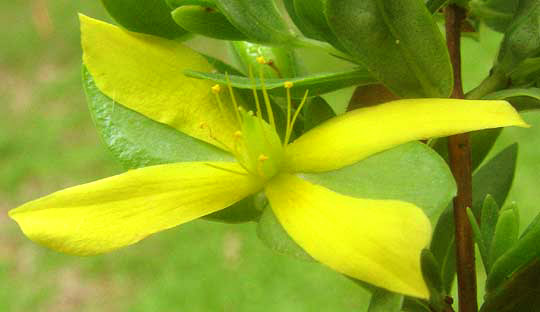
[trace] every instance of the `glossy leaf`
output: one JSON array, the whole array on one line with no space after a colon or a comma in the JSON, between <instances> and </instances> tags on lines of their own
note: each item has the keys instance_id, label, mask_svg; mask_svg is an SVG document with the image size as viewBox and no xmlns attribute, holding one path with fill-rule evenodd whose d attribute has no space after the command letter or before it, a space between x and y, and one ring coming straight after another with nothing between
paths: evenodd
<instances>
[{"instance_id":1,"label":"glossy leaf","mask_svg":"<svg viewBox=\"0 0 540 312\"><path fill-rule=\"evenodd\" d=\"M540 109L540 88L529 88L525 89L508 89L499 91L486 95L483 99L504 99L509 101L516 109L520 111L536 109Z\"/></svg>"},{"instance_id":2,"label":"glossy leaf","mask_svg":"<svg viewBox=\"0 0 540 312\"><path fill-rule=\"evenodd\" d=\"M301 173L302 178L330 189L341 194L360 198L381 199L396 199L413 203L424 210L426 214L434 223L455 194L455 183L449 169L441 158L429 148L423 144L415 142L411 142L375 155L349 166L337 170L318 173ZM417 191L422 188L422 192Z\"/></svg>"},{"instance_id":3,"label":"glossy leaf","mask_svg":"<svg viewBox=\"0 0 540 312\"><path fill-rule=\"evenodd\" d=\"M295 77L297 72L296 67L296 62L294 52L290 47L280 46L267 46L259 44L242 41L237 41L231 43L235 55L242 66L245 73L249 75L249 68L251 67L255 77L259 77L259 72L260 66L263 66L263 73L265 78L274 78ZM257 62L257 57L263 57L267 64L262 65Z\"/></svg>"},{"instance_id":4,"label":"glossy leaf","mask_svg":"<svg viewBox=\"0 0 540 312\"><path fill-rule=\"evenodd\" d=\"M453 85L452 70L447 50L442 36L430 13L421 0L327 0L327 16L330 26L341 43L351 55L366 66L374 76L399 96L409 98L434 97L444 98L450 95Z\"/></svg>"},{"instance_id":5,"label":"glossy leaf","mask_svg":"<svg viewBox=\"0 0 540 312\"><path fill-rule=\"evenodd\" d=\"M495 70L501 71L507 74L511 74L521 62L530 57L536 56L540 49L540 3L536 0L521 0L518 7L512 22L507 30L501 46L495 67Z\"/></svg>"},{"instance_id":6,"label":"glossy leaf","mask_svg":"<svg viewBox=\"0 0 540 312\"><path fill-rule=\"evenodd\" d=\"M295 37L289 29L285 21L278 10L274 0L259 0L255 1L249 0L213 0L218 8L234 26L248 37L249 41L272 44L285 44L294 41Z\"/></svg>"},{"instance_id":7,"label":"glossy leaf","mask_svg":"<svg viewBox=\"0 0 540 312\"><path fill-rule=\"evenodd\" d=\"M481 209L485 198L488 194L492 195L496 202L501 206L503 205L513 182L515 172L518 149L518 144L512 144L491 159L484 165L477 170L473 176L473 205L472 209L476 217L479 218Z\"/></svg>"},{"instance_id":8,"label":"glossy leaf","mask_svg":"<svg viewBox=\"0 0 540 312\"><path fill-rule=\"evenodd\" d=\"M402 295L387 291L383 289L377 289L373 294L368 308L368 312L400 312L403 304L404 296Z\"/></svg>"},{"instance_id":9,"label":"glossy leaf","mask_svg":"<svg viewBox=\"0 0 540 312\"><path fill-rule=\"evenodd\" d=\"M178 162L201 161L234 161L232 155L207 143L189 136L169 126L152 120L115 102L99 91L88 71L83 66L83 86L86 94L90 112L103 141L118 161L127 169L134 169L148 166ZM255 219L261 213L254 210L253 197L249 197L228 208L207 216L208 219L230 223L243 222Z\"/></svg>"},{"instance_id":10,"label":"glossy leaf","mask_svg":"<svg viewBox=\"0 0 540 312\"><path fill-rule=\"evenodd\" d=\"M100 0L110 15L121 25L130 31L154 35L171 39L180 37L188 33L183 29L174 22L170 15L171 10L163 0L147 0L143 1L133 0Z\"/></svg>"},{"instance_id":11,"label":"glossy leaf","mask_svg":"<svg viewBox=\"0 0 540 312\"><path fill-rule=\"evenodd\" d=\"M187 30L194 33L213 38L225 40L244 40L248 38L245 35L239 31L229 22L225 16L218 11L212 8L195 5L186 5L175 9L172 13L172 18L178 25Z\"/></svg>"},{"instance_id":12,"label":"glossy leaf","mask_svg":"<svg viewBox=\"0 0 540 312\"><path fill-rule=\"evenodd\" d=\"M365 84L370 84L375 82L371 75L360 69L341 72L333 73L320 73L308 76L286 79L265 79L265 84L270 94L284 97L286 93L284 88L284 84L287 80L293 83L293 87L290 94L295 98L302 98L308 89L311 96L319 95L341 89L349 86ZM208 73L188 70L184 73L190 77L203 79L207 79L220 84L227 84L227 80L225 75L217 73ZM230 76L231 85L236 88L243 89L252 89L252 83L249 78L237 76ZM255 88L262 89L261 83L259 79L255 79Z\"/></svg>"},{"instance_id":13,"label":"glossy leaf","mask_svg":"<svg viewBox=\"0 0 540 312\"><path fill-rule=\"evenodd\" d=\"M305 105L303 109L304 119L304 133L325 121L331 118L336 116L335 112L329 104L321 97L314 97L308 101Z\"/></svg>"},{"instance_id":14,"label":"glossy leaf","mask_svg":"<svg viewBox=\"0 0 540 312\"><path fill-rule=\"evenodd\" d=\"M510 205L509 207L500 211L493 238L490 246L489 261L489 268L501 256L509 250L517 242L519 233L519 218L517 214L517 209L515 205Z\"/></svg>"}]
</instances>

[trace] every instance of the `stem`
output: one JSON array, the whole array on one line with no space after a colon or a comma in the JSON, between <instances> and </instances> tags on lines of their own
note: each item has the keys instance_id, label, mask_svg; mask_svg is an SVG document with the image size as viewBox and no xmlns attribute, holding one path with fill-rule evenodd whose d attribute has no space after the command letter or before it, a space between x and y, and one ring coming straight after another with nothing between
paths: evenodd
<instances>
[{"instance_id":1,"label":"stem","mask_svg":"<svg viewBox=\"0 0 540 312\"><path fill-rule=\"evenodd\" d=\"M449 137L449 147L450 165L458 186L458 192L454 200L454 210L457 265L459 308L460 312L478 312L474 248L472 230L467 217L466 208L472 206L472 182L471 151L469 134L460 134ZM456 5L449 5L445 10L446 35L448 48L454 71L454 87L451 98L463 99L464 95L462 87L461 72L461 53L460 48L461 30L461 24L465 17L465 11Z\"/></svg>"}]
</instances>

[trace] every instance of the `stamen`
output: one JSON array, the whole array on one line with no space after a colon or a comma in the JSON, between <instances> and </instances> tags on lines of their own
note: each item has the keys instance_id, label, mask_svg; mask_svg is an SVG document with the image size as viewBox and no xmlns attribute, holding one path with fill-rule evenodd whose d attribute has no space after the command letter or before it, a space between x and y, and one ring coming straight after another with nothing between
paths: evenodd
<instances>
[{"instance_id":1,"label":"stamen","mask_svg":"<svg viewBox=\"0 0 540 312\"><path fill-rule=\"evenodd\" d=\"M260 56L256 58L257 63L261 64L262 65L266 64L266 61L263 56Z\"/></svg>"},{"instance_id":2,"label":"stamen","mask_svg":"<svg viewBox=\"0 0 540 312\"><path fill-rule=\"evenodd\" d=\"M285 140L285 144L288 144L290 137L294 128L294 125L299 114L307 100L308 94L309 94L309 90L306 90L305 94L292 119L289 131L286 134Z\"/></svg>"},{"instance_id":3,"label":"stamen","mask_svg":"<svg viewBox=\"0 0 540 312\"><path fill-rule=\"evenodd\" d=\"M293 86L293 82L287 81L283 84L286 90L287 96L287 108L286 127L286 136L290 129L291 119L292 103L290 90ZM287 141L283 141L283 146L287 145Z\"/></svg>"},{"instance_id":4,"label":"stamen","mask_svg":"<svg viewBox=\"0 0 540 312\"><path fill-rule=\"evenodd\" d=\"M267 111L269 122L273 129L275 130L276 128L274 116L267 90L265 84L264 79L263 66L259 66L259 74L261 82L263 95L264 100ZM264 57L262 60L264 61Z\"/></svg>"},{"instance_id":5,"label":"stamen","mask_svg":"<svg viewBox=\"0 0 540 312\"><path fill-rule=\"evenodd\" d=\"M200 122L199 124L199 128L202 129L208 129L209 134L208 134L210 138L217 142L217 143L221 144L223 148L229 151L231 151L231 148L224 143L219 139L213 135L212 129L210 128L206 122Z\"/></svg>"},{"instance_id":6,"label":"stamen","mask_svg":"<svg viewBox=\"0 0 540 312\"><path fill-rule=\"evenodd\" d=\"M269 157L263 154L260 154L258 158L258 163L257 170L258 172L261 177L265 177L265 175L262 166L265 164L263 163L269 159Z\"/></svg>"},{"instance_id":7,"label":"stamen","mask_svg":"<svg viewBox=\"0 0 540 312\"><path fill-rule=\"evenodd\" d=\"M261 119L262 119L262 113L260 105L260 103L256 87L254 79L252 67L250 65L249 67L249 75L250 81L252 85L252 90L254 97L256 105L256 109L257 111L256 113L258 118Z\"/></svg>"},{"instance_id":8,"label":"stamen","mask_svg":"<svg viewBox=\"0 0 540 312\"><path fill-rule=\"evenodd\" d=\"M239 107L235 97L228 73L226 72L225 74L227 82L228 88L232 102L233 102L234 109L237 121L240 127L241 124L241 121L239 113Z\"/></svg>"},{"instance_id":9,"label":"stamen","mask_svg":"<svg viewBox=\"0 0 540 312\"><path fill-rule=\"evenodd\" d=\"M224 111L223 104L219 95L219 94L221 91L221 86L218 84L217 84L212 87L211 88L212 92L215 96L218 103L219 109L221 114L224 115Z\"/></svg>"},{"instance_id":10,"label":"stamen","mask_svg":"<svg viewBox=\"0 0 540 312\"><path fill-rule=\"evenodd\" d=\"M247 176L247 173L242 172L229 169L228 168L224 168L220 166L214 164L208 163L203 163L206 165L213 168L221 170L235 174L246 176Z\"/></svg>"}]
</instances>

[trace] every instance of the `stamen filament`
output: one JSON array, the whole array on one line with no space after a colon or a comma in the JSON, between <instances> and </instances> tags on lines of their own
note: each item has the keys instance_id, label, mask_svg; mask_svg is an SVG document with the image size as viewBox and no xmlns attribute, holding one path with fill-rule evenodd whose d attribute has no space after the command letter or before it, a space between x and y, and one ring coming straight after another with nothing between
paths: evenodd
<instances>
[{"instance_id":1,"label":"stamen filament","mask_svg":"<svg viewBox=\"0 0 540 312\"><path fill-rule=\"evenodd\" d=\"M306 90L304 96L293 117L289 128L287 129L286 134L285 141L284 139L285 145L288 144L288 143L294 127L294 125L299 114L307 100L308 94L309 94L309 90Z\"/></svg>"},{"instance_id":2,"label":"stamen filament","mask_svg":"<svg viewBox=\"0 0 540 312\"><path fill-rule=\"evenodd\" d=\"M284 86L286 90L287 96L287 108L286 127L286 133L289 131L291 120L292 103L290 89L291 89L293 85L292 82L288 81L286 82L285 82ZM283 145L284 147L287 143L285 140L283 143Z\"/></svg>"},{"instance_id":3,"label":"stamen filament","mask_svg":"<svg viewBox=\"0 0 540 312\"><path fill-rule=\"evenodd\" d=\"M220 97L219 93L221 92L221 88L219 84L215 84L211 89L212 89L212 92L215 96L218 103L219 108L221 115L224 115L224 111L223 104Z\"/></svg>"},{"instance_id":4,"label":"stamen filament","mask_svg":"<svg viewBox=\"0 0 540 312\"><path fill-rule=\"evenodd\" d=\"M262 119L262 113L259 99L255 83L254 79L253 72L251 65L249 67L249 75L250 81L252 85L252 90L254 97L256 105L256 109L257 111L256 113L258 118L261 119Z\"/></svg>"},{"instance_id":5,"label":"stamen filament","mask_svg":"<svg viewBox=\"0 0 540 312\"><path fill-rule=\"evenodd\" d=\"M259 65L259 74L261 82L262 89L264 101L266 106L269 122L273 129L275 130L276 128L274 116L269 97L265 84L264 80L263 65Z\"/></svg>"},{"instance_id":6,"label":"stamen filament","mask_svg":"<svg viewBox=\"0 0 540 312\"><path fill-rule=\"evenodd\" d=\"M241 119L239 113L239 107L235 97L228 73L226 72L225 74L227 82L229 92L234 108L236 118L239 125L240 127L241 123Z\"/></svg>"},{"instance_id":7,"label":"stamen filament","mask_svg":"<svg viewBox=\"0 0 540 312\"><path fill-rule=\"evenodd\" d=\"M237 171L226 168L224 168L220 166L214 164L208 163L203 163L206 165L213 168L221 170L235 174L246 176L247 176L247 173Z\"/></svg>"}]
</instances>

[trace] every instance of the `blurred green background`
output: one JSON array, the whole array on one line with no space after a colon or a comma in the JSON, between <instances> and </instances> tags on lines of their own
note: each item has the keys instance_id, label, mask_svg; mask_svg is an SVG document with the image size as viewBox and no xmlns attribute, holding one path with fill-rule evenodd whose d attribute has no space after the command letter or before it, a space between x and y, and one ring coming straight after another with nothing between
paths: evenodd
<instances>
[{"instance_id":1,"label":"blurred green background","mask_svg":"<svg viewBox=\"0 0 540 312\"><path fill-rule=\"evenodd\" d=\"M6 214L7 210L27 201L65 187L97 179L121 172L121 168L114 162L92 126L80 83L80 52L77 12L110 21L98 1L62 0L0 1L0 138L0 311L366 311L368 295L349 280L317 264L300 262L268 251L256 238L254 224L232 225L196 221L154 236L134 246L106 255L88 258L71 257L47 250L28 241ZM516 182L510 196L521 208L522 223L527 223L538 211L536 204L540 182L540 114L526 112L525 119L535 127L531 130L521 129L506 129L494 150L499 150L515 141L522 142ZM481 42L468 39L464 40L466 87L470 88L487 74L494 56L500 36L483 29ZM320 66L324 63L313 56L303 60L307 66ZM344 96L330 96L335 107L344 107Z\"/></svg>"}]
</instances>

